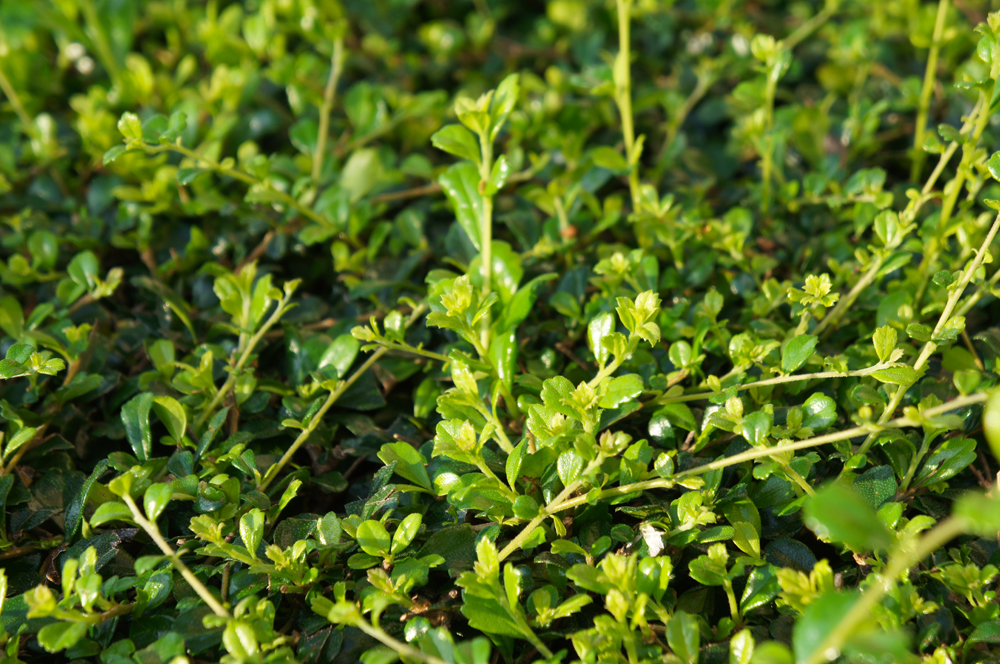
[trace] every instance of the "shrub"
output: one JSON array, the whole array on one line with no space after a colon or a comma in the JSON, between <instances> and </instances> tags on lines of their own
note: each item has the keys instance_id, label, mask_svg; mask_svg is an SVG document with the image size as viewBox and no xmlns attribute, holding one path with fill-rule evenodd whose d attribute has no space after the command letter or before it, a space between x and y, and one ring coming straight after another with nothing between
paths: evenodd
<instances>
[{"instance_id":1,"label":"shrub","mask_svg":"<svg viewBox=\"0 0 1000 664\"><path fill-rule=\"evenodd\" d=\"M584 0L443 2L25 0L0 4L0 220L1 351L0 548L4 661L193 662L599 662L764 663L994 661L1000 636L996 589L1000 505L991 493L1000 453L1000 335L992 252L1000 222L1000 152L993 154L1000 71L1000 18L983 3L677 2Z\"/></svg>"}]
</instances>

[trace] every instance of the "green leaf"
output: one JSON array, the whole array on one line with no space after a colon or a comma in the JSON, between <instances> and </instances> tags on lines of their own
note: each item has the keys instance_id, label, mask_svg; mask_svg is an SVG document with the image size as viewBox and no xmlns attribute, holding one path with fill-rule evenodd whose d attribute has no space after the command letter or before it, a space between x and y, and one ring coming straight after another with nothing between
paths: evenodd
<instances>
[{"instance_id":1,"label":"green leaf","mask_svg":"<svg viewBox=\"0 0 1000 664\"><path fill-rule=\"evenodd\" d=\"M491 635L524 638L524 633L520 626L509 615L496 599L489 597L482 597L470 594L466 592L463 596L462 613L467 619L470 627Z\"/></svg>"},{"instance_id":2,"label":"green leaf","mask_svg":"<svg viewBox=\"0 0 1000 664\"><path fill-rule=\"evenodd\" d=\"M149 486L145 491L143 501L145 514L148 520L155 523L158 518L172 499L173 491L171 483L155 483Z\"/></svg>"},{"instance_id":3,"label":"green leaf","mask_svg":"<svg viewBox=\"0 0 1000 664\"><path fill-rule=\"evenodd\" d=\"M527 441L523 440L515 446L513 451L508 456L505 465L505 475L509 486L516 491L516 482L520 477L521 468L527 449Z\"/></svg>"},{"instance_id":4,"label":"green leaf","mask_svg":"<svg viewBox=\"0 0 1000 664\"><path fill-rule=\"evenodd\" d=\"M329 367L334 371L337 379L345 379L360 349L360 341L349 334L343 334L334 339L323 354L318 363L319 370Z\"/></svg>"},{"instance_id":5,"label":"green leaf","mask_svg":"<svg viewBox=\"0 0 1000 664\"><path fill-rule=\"evenodd\" d=\"M142 123L137 115L131 112L124 112L118 122L118 129L128 142L137 141L143 139Z\"/></svg>"},{"instance_id":6,"label":"green leaf","mask_svg":"<svg viewBox=\"0 0 1000 664\"><path fill-rule=\"evenodd\" d=\"M152 456L152 440L149 419L149 414L153 404L153 397L151 393L145 392L133 398L123 406L121 416L127 438L135 455L142 463Z\"/></svg>"},{"instance_id":7,"label":"green leaf","mask_svg":"<svg viewBox=\"0 0 1000 664\"><path fill-rule=\"evenodd\" d=\"M613 315L609 312L605 312L594 317L588 325L588 331L587 335L588 345L593 353L600 367L603 367L609 358L610 353L609 349L602 344L603 339L614 332L615 320Z\"/></svg>"},{"instance_id":8,"label":"green leaf","mask_svg":"<svg viewBox=\"0 0 1000 664\"><path fill-rule=\"evenodd\" d=\"M746 628L737 633L730 639L729 650L729 664L750 664L754 653L755 641L750 630Z\"/></svg>"},{"instance_id":9,"label":"green leaf","mask_svg":"<svg viewBox=\"0 0 1000 664\"><path fill-rule=\"evenodd\" d=\"M539 511L539 506L536 500L530 496L523 495L514 500L513 507L513 511L515 516L521 519L528 520L532 519L538 515Z\"/></svg>"},{"instance_id":10,"label":"green leaf","mask_svg":"<svg viewBox=\"0 0 1000 664\"><path fill-rule=\"evenodd\" d=\"M984 408L982 419L985 436L995 460L1000 461L1000 390L993 390L988 399Z\"/></svg>"},{"instance_id":11,"label":"green leaf","mask_svg":"<svg viewBox=\"0 0 1000 664\"><path fill-rule=\"evenodd\" d=\"M758 447L765 444L770 433L773 424L772 419L765 411L761 410L745 416L742 421L742 436L753 446Z\"/></svg>"},{"instance_id":12,"label":"green leaf","mask_svg":"<svg viewBox=\"0 0 1000 664\"><path fill-rule=\"evenodd\" d=\"M349 193L349 197L352 204L358 201L374 188L383 172L383 168L378 152L375 148L361 148L352 153L341 171L340 186Z\"/></svg>"},{"instance_id":13,"label":"green leaf","mask_svg":"<svg viewBox=\"0 0 1000 664\"><path fill-rule=\"evenodd\" d=\"M625 158L616 150L610 147L605 146L601 146L594 149L592 153L592 158L595 165L616 172L623 172L628 170L628 164Z\"/></svg>"},{"instance_id":14,"label":"green leaf","mask_svg":"<svg viewBox=\"0 0 1000 664\"><path fill-rule=\"evenodd\" d=\"M1000 181L1000 151L993 153L987 161L987 167L991 176L996 180Z\"/></svg>"},{"instance_id":15,"label":"green leaf","mask_svg":"<svg viewBox=\"0 0 1000 664\"><path fill-rule=\"evenodd\" d=\"M805 524L822 539L841 543L857 552L887 550L895 540L868 502L857 493L840 484L834 484L820 490L805 503Z\"/></svg>"},{"instance_id":16,"label":"green leaf","mask_svg":"<svg viewBox=\"0 0 1000 664\"><path fill-rule=\"evenodd\" d=\"M7 351L5 359L22 364L27 363L34 352L34 348L28 344L13 344Z\"/></svg>"},{"instance_id":17,"label":"green leaf","mask_svg":"<svg viewBox=\"0 0 1000 664\"><path fill-rule=\"evenodd\" d=\"M928 457L915 479L915 487L927 483L935 483L945 481L956 475L976 460L976 441L969 438L953 438L945 441Z\"/></svg>"},{"instance_id":18,"label":"green leaf","mask_svg":"<svg viewBox=\"0 0 1000 664\"><path fill-rule=\"evenodd\" d=\"M185 408L175 399L168 396L158 396L153 398L152 403L152 408L160 420L167 428L170 435L175 441L179 441L185 436L187 425L187 418Z\"/></svg>"},{"instance_id":19,"label":"green leaf","mask_svg":"<svg viewBox=\"0 0 1000 664\"><path fill-rule=\"evenodd\" d=\"M481 161L480 147L477 139L470 131L460 124L450 124L440 129L431 136L431 141L434 147L450 154L477 164Z\"/></svg>"},{"instance_id":20,"label":"green leaf","mask_svg":"<svg viewBox=\"0 0 1000 664\"><path fill-rule=\"evenodd\" d=\"M519 75L515 73L505 77L495 91L490 109L491 123L489 137L491 141L495 140L507 119L517 103L520 94Z\"/></svg>"},{"instance_id":21,"label":"green leaf","mask_svg":"<svg viewBox=\"0 0 1000 664\"><path fill-rule=\"evenodd\" d=\"M602 408L616 408L622 404L633 399L643 391L643 386L642 379L636 374L628 374L628 375L617 377L611 380L606 387L598 405Z\"/></svg>"},{"instance_id":22,"label":"green leaf","mask_svg":"<svg viewBox=\"0 0 1000 664\"><path fill-rule=\"evenodd\" d=\"M89 520L90 525L95 528L111 521L125 521L131 523L133 519L133 515L129 507L124 503L112 501L104 503L98 506L94 513Z\"/></svg>"},{"instance_id":23,"label":"green leaf","mask_svg":"<svg viewBox=\"0 0 1000 664\"><path fill-rule=\"evenodd\" d=\"M818 336L804 334L796 337L789 341L785 346L782 352L782 358L781 367L783 372L788 373L795 371L803 365L813 353L818 343Z\"/></svg>"},{"instance_id":24,"label":"green leaf","mask_svg":"<svg viewBox=\"0 0 1000 664\"><path fill-rule=\"evenodd\" d=\"M355 537L361 549L367 554L384 558L389 556L391 542L390 537L384 526L380 521L368 520L359 525Z\"/></svg>"},{"instance_id":25,"label":"green leaf","mask_svg":"<svg viewBox=\"0 0 1000 664\"><path fill-rule=\"evenodd\" d=\"M393 535L390 550L391 555L397 555L406 549L415 538L422 524L422 516L418 513L413 513L408 515L401 521Z\"/></svg>"},{"instance_id":26,"label":"green leaf","mask_svg":"<svg viewBox=\"0 0 1000 664\"><path fill-rule=\"evenodd\" d=\"M38 643L48 652L53 653L62 651L75 645L86 636L90 625L85 622L55 622L41 628L37 634Z\"/></svg>"},{"instance_id":27,"label":"green leaf","mask_svg":"<svg viewBox=\"0 0 1000 664\"><path fill-rule=\"evenodd\" d=\"M494 162L491 172L489 180L486 184L485 189L485 195L491 197L495 195L505 184L511 172L506 156L502 155Z\"/></svg>"},{"instance_id":28,"label":"green leaf","mask_svg":"<svg viewBox=\"0 0 1000 664\"><path fill-rule=\"evenodd\" d=\"M265 518L263 513L260 509L254 508L245 513L239 522L239 529L240 537L245 547L251 556L255 557L263 537L265 522Z\"/></svg>"},{"instance_id":29,"label":"green leaf","mask_svg":"<svg viewBox=\"0 0 1000 664\"><path fill-rule=\"evenodd\" d=\"M557 461L557 473L564 486L568 486L576 481L579 477L584 468L585 462L583 458L575 452L572 451L562 452Z\"/></svg>"},{"instance_id":30,"label":"green leaf","mask_svg":"<svg viewBox=\"0 0 1000 664\"><path fill-rule=\"evenodd\" d=\"M675 655L685 664L697 664L699 656L700 634L697 618L683 611L677 610L667 624L666 631L667 643Z\"/></svg>"},{"instance_id":31,"label":"green leaf","mask_svg":"<svg viewBox=\"0 0 1000 664\"><path fill-rule=\"evenodd\" d=\"M439 176L438 181L447 197L454 207L456 218L459 224L474 245L477 251L482 251L482 244L480 230L480 225L482 217L482 197L478 190L479 175L474 164L463 162L452 166Z\"/></svg>"},{"instance_id":32,"label":"green leaf","mask_svg":"<svg viewBox=\"0 0 1000 664\"><path fill-rule=\"evenodd\" d=\"M494 335L490 343L489 354L491 362L496 368L500 380L508 390L512 389L515 375L517 354L517 346L514 328Z\"/></svg>"},{"instance_id":33,"label":"green leaf","mask_svg":"<svg viewBox=\"0 0 1000 664\"><path fill-rule=\"evenodd\" d=\"M887 325L877 328L873 336L873 341L879 362L889 362L893 351L895 350L897 342L897 333L895 329Z\"/></svg>"},{"instance_id":34,"label":"green leaf","mask_svg":"<svg viewBox=\"0 0 1000 664\"><path fill-rule=\"evenodd\" d=\"M23 427L10 437L3 452L3 457L5 460L23 446L32 440L36 433L37 429L33 427Z\"/></svg>"},{"instance_id":35,"label":"green leaf","mask_svg":"<svg viewBox=\"0 0 1000 664\"><path fill-rule=\"evenodd\" d=\"M395 473L409 481L429 490L433 488L426 468L426 461L423 457L411 444L404 442L383 444L377 456L388 466L395 462Z\"/></svg>"},{"instance_id":36,"label":"green leaf","mask_svg":"<svg viewBox=\"0 0 1000 664\"><path fill-rule=\"evenodd\" d=\"M109 149L103 154L102 161L102 166L107 166L112 163L129 149L127 145L116 145Z\"/></svg>"},{"instance_id":37,"label":"green leaf","mask_svg":"<svg viewBox=\"0 0 1000 664\"><path fill-rule=\"evenodd\" d=\"M830 426L837 419L836 406L836 402L826 395L819 393L815 393L808 398L802 405L803 416L802 427L809 428L816 432L822 431Z\"/></svg>"},{"instance_id":38,"label":"green leaf","mask_svg":"<svg viewBox=\"0 0 1000 664\"><path fill-rule=\"evenodd\" d=\"M893 384L908 387L912 385L918 380L921 375L911 367L907 366L896 366L877 371L872 374L880 382Z\"/></svg>"},{"instance_id":39,"label":"green leaf","mask_svg":"<svg viewBox=\"0 0 1000 664\"><path fill-rule=\"evenodd\" d=\"M22 364L13 360L5 359L0 361L0 378L7 379L23 376L29 374L29 369Z\"/></svg>"},{"instance_id":40,"label":"green leaf","mask_svg":"<svg viewBox=\"0 0 1000 664\"><path fill-rule=\"evenodd\" d=\"M82 486L72 499L66 509L65 516L65 537L67 541L72 541L75 536L83 517L83 509L91 489L97 480L106 472L110 465L110 461L106 458L99 460L89 477L85 480Z\"/></svg>"}]
</instances>

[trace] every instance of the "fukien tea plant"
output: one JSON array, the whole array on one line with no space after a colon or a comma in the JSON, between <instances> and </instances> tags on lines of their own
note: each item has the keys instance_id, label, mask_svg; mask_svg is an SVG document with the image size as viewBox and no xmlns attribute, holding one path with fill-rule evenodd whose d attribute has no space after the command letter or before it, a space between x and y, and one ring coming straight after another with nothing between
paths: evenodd
<instances>
[{"instance_id":1,"label":"fukien tea plant","mask_svg":"<svg viewBox=\"0 0 1000 664\"><path fill-rule=\"evenodd\" d=\"M1000 268L1000 15L986 2L579 0L446 2L315 0L25 0L0 3L0 654L1 662L487 664L821 664L826 662L964 664L1000 661Z\"/></svg>"}]
</instances>

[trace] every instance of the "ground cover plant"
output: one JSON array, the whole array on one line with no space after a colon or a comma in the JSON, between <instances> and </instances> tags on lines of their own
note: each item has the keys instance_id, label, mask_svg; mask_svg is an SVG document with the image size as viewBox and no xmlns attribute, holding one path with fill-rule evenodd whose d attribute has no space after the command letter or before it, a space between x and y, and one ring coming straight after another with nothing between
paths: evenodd
<instances>
[{"instance_id":1,"label":"ground cover plant","mask_svg":"<svg viewBox=\"0 0 1000 664\"><path fill-rule=\"evenodd\" d=\"M23 0L0 3L0 413L0 641L6 662L336 662L454 664L561 662L799 663L842 662L987 662L1000 660L1000 496L995 498L1000 440L997 232L1000 227L1000 19L986 2L549 0L545 2L370 0Z\"/></svg>"}]
</instances>

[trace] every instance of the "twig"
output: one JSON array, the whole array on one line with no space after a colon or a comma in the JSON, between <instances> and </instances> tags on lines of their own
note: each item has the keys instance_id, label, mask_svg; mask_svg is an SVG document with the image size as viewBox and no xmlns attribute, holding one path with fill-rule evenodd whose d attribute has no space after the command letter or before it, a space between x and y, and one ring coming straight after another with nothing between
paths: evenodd
<instances>
[{"instance_id":1,"label":"twig","mask_svg":"<svg viewBox=\"0 0 1000 664\"><path fill-rule=\"evenodd\" d=\"M344 39L342 33L334 38L331 62L331 70L324 93L324 98L319 113L318 139L313 158L311 177L314 184L318 183L322 170L329 130L329 117L335 101L337 84L341 75L343 66L343 53Z\"/></svg>"}]
</instances>

